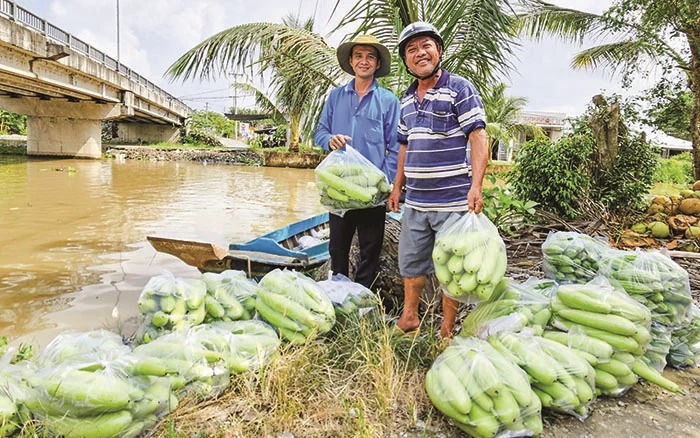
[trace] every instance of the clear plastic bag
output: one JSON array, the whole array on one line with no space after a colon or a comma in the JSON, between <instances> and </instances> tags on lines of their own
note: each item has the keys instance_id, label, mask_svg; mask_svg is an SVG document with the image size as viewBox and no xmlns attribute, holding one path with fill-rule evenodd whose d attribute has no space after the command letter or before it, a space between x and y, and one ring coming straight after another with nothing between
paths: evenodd
<instances>
[{"instance_id":1,"label":"clear plastic bag","mask_svg":"<svg viewBox=\"0 0 700 438\"><path fill-rule=\"evenodd\" d=\"M638 379L631 367L643 356L648 349L652 338L651 329L651 314L649 310L620 289L616 289L604 277L600 276L586 284L564 284L559 286L556 296L552 300L551 307L553 315L549 322L552 327L567 333L569 346L575 347L595 357L596 386L602 395L617 396L624 394ZM545 332L543 336L561 343L563 335L559 335Z\"/></svg>"},{"instance_id":2,"label":"clear plastic bag","mask_svg":"<svg viewBox=\"0 0 700 438\"><path fill-rule=\"evenodd\" d=\"M469 212L461 216L454 215L438 230L432 255L435 269L435 275L447 295L456 300L467 303L473 303L489 300L498 284L505 276L507 261L505 245L496 228L486 215Z\"/></svg>"},{"instance_id":3,"label":"clear plastic bag","mask_svg":"<svg viewBox=\"0 0 700 438\"><path fill-rule=\"evenodd\" d=\"M592 365L595 371L595 383L596 391L603 395L615 397L623 395L638 381L638 377L632 369L635 362L639 360L639 357L630 353L618 350L603 339L590 335L586 330L579 327L570 327L567 332L552 330L546 330L543 334L544 338L568 347L578 356L582 358Z\"/></svg>"},{"instance_id":4,"label":"clear plastic bag","mask_svg":"<svg viewBox=\"0 0 700 438\"><path fill-rule=\"evenodd\" d=\"M600 261L600 273L609 279L611 283L622 288L632 297L650 310L654 321L670 327L678 327L686 323L690 314L692 299L688 273L670 258L658 251L645 251L638 249L634 251L613 250L606 252Z\"/></svg>"},{"instance_id":5,"label":"clear plastic bag","mask_svg":"<svg viewBox=\"0 0 700 438\"><path fill-rule=\"evenodd\" d=\"M508 332L518 332L527 327L531 328L536 333L541 333L546 326L551 316L551 312L549 308L550 299L510 279L504 278L497 287L492 296L488 301L481 302L467 315L462 324L461 336L475 336L484 339L490 335L503 331Z\"/></svg>"},{"instance_id":6,"label":"clear plastic bag","mask_svg":"<svg viewBox=\"0 0 700 438\"><path fill-rule=\"evenodd\" d=\"M426 375L425 384L427 393L433 405L445 415L451 418L455 425L472 436L506 437L525 436L538 436L542 431L540 400L531 388L526 373L513 362L483 340L471 337L467 338L457 337L436 359Z\"/></svg>"},{"instance_id":7,"label":"clear plastic bag","mask_svg":"<svg viewBox=\"0 0 700 438\"><path fill-rule=\"evenodd\" d=\"M680 327L673 330L671 338L671 347L667 359L668 364L675 368L694 367L700 363L700 309L694 304L692 304L690 317L688 323Z\"/></svg>"},{"instance_id":8,"label":"clear plastic bag","mask_svg":"<svg viewBox=\"0 0 700 438\"><path fill-rule=\"evenodd\" d=\"M378 301L376 296L371 290L341 274L336 274L331 276L328 280L319 281L318 284L324 291L335 307L336 315L345 317L352 316L362 316L378 305Z\"/></svg>"},{"instance_id":9,"label":"clear plastic bag","mask_svg":"<svg viewBox=\"0 0 700 438\"><path fill-rule=\"evenodd\" d=\"M556 280L560 283L585 283L597 276L601 255L610 249L609 243L581 233L558 231L550 233L542 245L543 257L543 271L548 277Z\"/></svg>"},{"instance_id":10,"label":"clear plastic bag","mask_svg":"<svg viewBox=\"0 0 700 438\"><path fill-rule=\"evenodd\" d=\"M537 335L531 330L526 329L518 333L501 332L491 336L486 340L496 349L517 364L527 373L533 389L540 399L543 406L564 413L574 416L583 421L588 417L590 404L595 400L595 370L584 358L572 351L569 347Z\"/></svg>"},{"instance_id":11,"label":"clear plastic bag","mask_svg":"<svg viewBox=\"0 0 700 438\"><path fill-rule=\"evenodd\" d=\"M206 285L207 295L205 299L205 306L207 306L207 315L204 322L220 320L242 320L251 319L255 311L255 293L257 286L255 281L248 278L244 271L228 270L221 273L203 273L202 278Z\"/></svg>"},{"instance_id":12,"label":"clear plastic bag","mask_svg":"<svg viewBox=\"0 0 700 438\"><path fill-rule=\"evenodd\" d=\"M256 294L256 311L261 318L276 328L282 337L293 343L304 343L308 337L329 332L336 321L334 306L321 287L312 279L302 273L292 270L275 269L267 274L260 280Z\"/></svg>"},{"instance_id":13,"label":"clear plastic bag","mask_svg":"<svg viewBox=\"0 0 700 438\"><path fill-rule=\"evenodd\" d=\"M226 361L229 350L226 342L220 342L221 338L226 339L225 331L221 329L216 334L222 334L216 340L213 333L208 332L210 326L203 325L189 329L172 332L159 337L148 343L139 345L133 349L132 355L135 360L132 364L132 370L137 369L141 370L157 368L160 373L177 376L184 382L178 390L178 395L193 395L200 398L204 398L216 395L225 389L230 383L229 363ZM159 364L154 366L153 359Z\"/></svg>"},{"instance_id":14,"label":"clear plastic bag","mask_svg":"<svg viewBox=\"0 0 700 438\"><path fill-rule=\"evenodd\" d=\"M182 330L202 323L207 314L205 303L205 298L207 294L207 285L202 279L182 278L175 277L172 273L166 271L162 274L151 278L144 287L138 299L137 304L143 319L136 335L138 342L149 342L158 337L173 331Z\"/></svg>"},{"instance_id":15,"label":"clear plastic bag","mask_svg":"<svg viewBox=\"0 0 700 438\"><path fill-rule=\"evenodd\" d=\"M342 216L347 210L356 209L365 209L381 205L387 200L391 190L389 182L385 174L359 152L350 146L346 146L333 151L315 168L316 184L319 191L321 204L332 213Z\"/></svg>"}]
</instances>

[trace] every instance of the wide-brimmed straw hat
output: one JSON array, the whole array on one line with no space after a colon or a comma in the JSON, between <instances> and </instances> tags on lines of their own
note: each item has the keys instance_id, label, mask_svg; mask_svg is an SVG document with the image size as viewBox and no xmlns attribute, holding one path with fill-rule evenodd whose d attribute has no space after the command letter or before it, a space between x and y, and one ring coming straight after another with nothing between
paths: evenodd
<instances>
[{"instance_id":1,"label":"wide-brimmed straw hat","mask_svg":"<svg viewBox=\"0 0 700 438\"><path fill-rule=\"evenodd\" d=\"M349 60L352 53L353 46L358 45L365 45L375 47L379 54L380 64L379 68L373 76L378 77L386 76L390 71L391 55L388 49L383 45L372 35L367 34L357 36L354 40L342 43L337 49L337 56L340 67L346 72L354 76L355 74L350 64Z\"/></svg>"}]
</instances>

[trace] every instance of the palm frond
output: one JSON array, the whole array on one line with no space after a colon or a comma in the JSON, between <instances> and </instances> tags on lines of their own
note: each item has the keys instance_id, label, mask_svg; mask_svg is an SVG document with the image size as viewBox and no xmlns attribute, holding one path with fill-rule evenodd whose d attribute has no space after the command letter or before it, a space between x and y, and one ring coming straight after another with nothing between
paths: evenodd
<instances>
[{"instance_id":1,"label":"palm frond","mask_svg":"<svg viewBox=\"0 0 700 438\"><path fill-rule=\"evenodd\" d=\"M518 45L513 30L513 17L506 13L507 3L501 0L480 0L465 3L464 13L459 20L446 23L451 30L446 38L446 51L444 61L445 65L448 70L457 72L471 79L478 88L482 88L499 76L507 76L508 72L512 67L512 57L514 49Z\"/></svg>"},{"instance_id":2,"label":"palm frond","mask_svg":"<svg viewBox=\"0 0 700 438\"><path fill-rule=\"evenodd\" d=\"M172 80L177 79L187 80L197 76L201 79L214 79L237 70L243 69L255 74L268 67L277 50L289 48L302 48L304 53L309 57L322 47L326 45L320 37L304 29L293 28L283 24L267 23L250 23L232 27L220 32L203 41L188 51L171 65L166 72L166 76Z\"/></svg>"},{"instance_id":3,"label":"palm frond","mask_svg":"<svg viewBox=\"0 0 700 438\"><path fill-rule=\"evenodd\" d=\"M650 59L655 59L660 55L658 46L652 45L645 41L635 40L626 40L613 43L599 45L582 51L576 55L572 61L571 66L575 68L595 69L600 68L617 71L632 67L640 58L645 56Z\"/></svg>"},{"instance_id":4,"label":"palm frond","mask_svg":"<svg viewBox=\"0 0 700 438\"><path fill-rule=\"evenodd\" d=\"M541 39L546 35L553 35L568 41L581 43L587 38L601 36L607 28L604 18L600 15L557 6L550 3L538 0L525 0L522 2L523 8L518 12L514 30L519 34L537 40Z\"/></svg>"}]
</instances>

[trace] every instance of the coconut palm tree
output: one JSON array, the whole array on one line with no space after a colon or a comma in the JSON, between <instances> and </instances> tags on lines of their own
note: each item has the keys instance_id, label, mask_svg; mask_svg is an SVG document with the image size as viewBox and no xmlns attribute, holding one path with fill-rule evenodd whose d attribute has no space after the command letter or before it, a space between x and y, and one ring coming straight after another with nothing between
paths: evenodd
<instances>
[{"instance_id":1,"label":"coconut palm tree","mask_svg":"<svg viewBox=\"0 0 700 438\"><path fill-rule=\"evenodd\" d=\"M445 44L443 59L443 66L449 70L468 78L480 89L484 88L499 76L506 76L512 67L511 59L517 45L515 29L516 16L510 4L519 2L499 0L358 0L340 21L337 29L341 29L349 26L358 30L353 35L370 32L391 49L396 48L401 30L407 25L416 21L427 21L434 25L440 32ZM413 78L408 75L398 55L398 50L393 51L392 73L382 82L398 94L404 91Z\"/></svg>"},{"instance_id":2,"label":"coconut palm tree","mask_svg":"<svg viewBox=\"0 0 700 438\"><path fill-rule=\"evenodd\" d=\"M232 27L216 34L200 43L180 57L166 72L167 77L184 81L191 78L214 79L225 76L233 71L243 71L265 83L269 91L265 94L278 110L284 114L288 122L291 150L297 150L301 131L310 132L329 88L337 84L342 72L337 65L335 53L318 34L313 33L313 18L302 22L294 17L284 17L282 24L268 23L250 23Z\"/></svg>"},{"instance_id":3,"label":"coconut palm tree","mask_svg":"<svg viewBox=\"0 0 700 438\"><path fill-rule=\"evenodd\" d=\"M599 15L558 7L540 0L528 0L528 5L533 8L522 15L520 30L526 35L537 39L549 34L570 41L582 42L586 36L606 37L606 42L586 49L576 55L571 63L574 68L601 68L620 73L627 82L638 73L648 71L650 66L659 67L662 73L681 72L687 79L687 86L693 97L690 131L693 145L694 172L696 179L700 179L700 3L696 0L617 0L604 14Z\"/></svg>"},{"instance_id":4,"label":"coconut palm tree","mask_svg":"<svg viewBox=\"0 0 700 438\"><path fill-rule=\"evenodd\" d=\"M521 111L527 103L527 99L522 97L511 97L506 95L507 84L502 83L497 84L483 89L481 95L484 104L487 121L486 132L488 136L492 159L496 159L498 143L509 143L517 140L523 136L537 137L544 134L542 129L533 124L520 122L520 115Z\"/></svg>"},{"instance_id":5,"label":"coconut palm tree","mask_svg":"<svg viewBox=\"0 0 700 438\"><path fill-rule=\"evenodd\" d=\"M323 39L312 31L313 21L302 23L288 17L281 24L267 23L252 23L232 27L208 38L187 52L168 68L165 76L186 80L196 77L210 79L224 76L233 71L242 69L257 77L269 79L272 92L268 93L279 109L284 111L290 122L291 131L296 126L310 137L329 89L344 80L344 74L337 64L334 49L328 46ZM449 70L469 78L480 89L495 81L497 77L507 75L512 66L511 60L517 45L515 26L517 17L511 3L520 3L527 0L358 0L341 19L335 32L350 26L357 30L347 38L363 33L371 33L395 52L391 75L380 79L381 83L398 94L402 93L413 79L406 71L395 49L400 32L406 25L418 20L428 21L437 27L445 41L443 64ZM292 145L298 137L292 132ZM337 0L334 13L340 4Z\"/></svg>"}]
</instances>

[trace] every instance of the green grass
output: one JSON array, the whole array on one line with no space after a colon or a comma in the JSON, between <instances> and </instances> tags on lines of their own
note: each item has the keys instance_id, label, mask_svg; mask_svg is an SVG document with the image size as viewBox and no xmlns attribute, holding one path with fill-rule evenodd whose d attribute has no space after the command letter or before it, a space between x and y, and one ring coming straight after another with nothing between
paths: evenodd
<instances>
[{"instance_id":1,"label":"green grass","mask_svg":"<svg viewBox=\"0 0 700 438\"><path fill-rule=\"evenodd\" d=\"M444 436L449 438L452 429L433 408L423 388L425 373L440 351L440 342L435 337L430 321L424 321L424 334L415 339L392 335L393 321L386 321L381 310L367 316L338 322L332 332L320 339L295 346L285 344L265 369L254 374L237 376L227 391L213 401L185 401L149 436L166 438L187 437L238 437L279 436L286 430L294 436L313 438L342 437L382 437L414 429L419 422L425 423L429 431L414 433L409 436L434 436L435 427L448 431Z\"/></svg>"},{"instance_id":2,"label":"green grass","mask_svg":"<svg viewBox=\"0 0 700 438\"><path fill-rule=\"evenodd\" d=\"M655 183L650 190L651 195L657 195L670 196L679 195L680 191L689 188L687 184L663 183Z\"/></svg>"}]
</instances>

